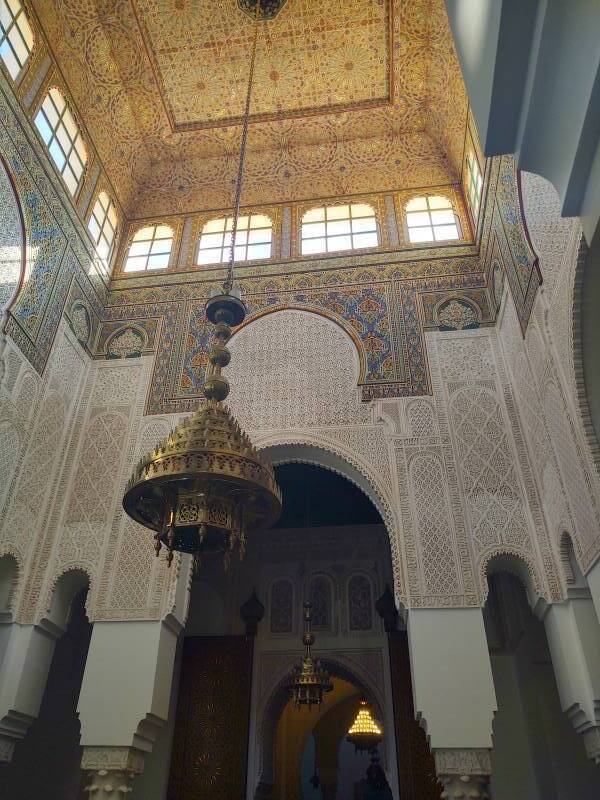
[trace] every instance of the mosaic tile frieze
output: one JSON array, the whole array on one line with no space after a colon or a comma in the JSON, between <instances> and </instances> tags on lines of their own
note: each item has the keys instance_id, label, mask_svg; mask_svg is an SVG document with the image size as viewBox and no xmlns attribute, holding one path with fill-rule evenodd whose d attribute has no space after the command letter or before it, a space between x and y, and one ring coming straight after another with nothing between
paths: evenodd
<instances>
[{"instance_id":1,"label":"mosaic tile frieze","mask_svg":"<svg viewBox=\"0 0 600 800\"><path fill-rule=\"evenodd\" d=\"M304 286L280 276L284 289L268 276L239 281L249 310L246 325L266 313L292 308L303 309L327 316L343 328L355 343L360 361L359 383L364 400L427 394L430 390L426 353L423 337L423 304L420 296L433 297L439 302L461 292L473 302L479 301L487 314L483 276L479 273L451 274L416 280L381 280L381 273L357 269L338 272L337 280L323 284L317 273L308 273L303 279ZM196 283L140 288L111 293L95 348L96 358L114 357L107 351L107 344L116 332L131 324L144 331L146 352L156 351L155 365L146 408L148 414L182 412L194 409L201 395L209 333L204 316L205 299L218 283Z\"/></svg>"},{"instance_id":2,"label":"mosaic tile frieze","mask_svg":"<svg viewBox=\"0 0 600 800\"><path fill-rule=\"evenodd\" d=\"M513 156L504 156L494 160L497 171L497 179L494 184L493 205L490 209L488 227L484 227L482 242L482 252L485 244L485 256L483 261L486 273L490 279L494 264L502 263L515 304L522 333L526 330L541 279L537 255L532 247L524 221L516 164Z\"/></svg>"},{"instance_id":3,"label":"mosaic tile frieze","mask_svg":"<svg viewBox=\"0 0 600 800\"><path fill-rule=\"evenodd\" d=\"M26 243L26 270L22 289L13 304L7 324L7 331L39 373L44 369L73 281L77 280L80 292L85 295L85 302L98 318L103 307L106 290L106 278L99 269L91 245L71 204L56 177L46 155L32 137L32 132L3 75L0 75L0 151L14 182L25 223Z\"/></svg>"}]
</instances>

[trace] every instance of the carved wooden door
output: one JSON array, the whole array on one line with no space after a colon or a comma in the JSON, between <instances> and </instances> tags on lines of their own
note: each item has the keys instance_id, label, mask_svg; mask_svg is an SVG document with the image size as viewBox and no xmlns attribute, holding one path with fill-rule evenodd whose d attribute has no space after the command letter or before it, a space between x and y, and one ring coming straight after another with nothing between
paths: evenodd
<instances>
[{"instance_id":1,"label":"carved wooden door","mask_svg":"<svg viewBox=\"0 0 600 800\"><path fill-rule=\"evenodd\" d=\"M244 800L246 791L247 753L251 690L253 638L241 636L191 637L185 640L167 800Z\"/></svg>"},{"instance_id":2,"label":"carved wooden door","mask_svg":"<svg viewBox=\"0 0 600 800\"><path fill-rule=\"evenodd\" d=\"M415 719L414 712L408 643L406 631L397 631L389 634L389 643L391 674L392 682L400 796L400 800L440 800L442 788L437 780L434 760L428 745L425 733Z\"/></svg>"}]
</instances>

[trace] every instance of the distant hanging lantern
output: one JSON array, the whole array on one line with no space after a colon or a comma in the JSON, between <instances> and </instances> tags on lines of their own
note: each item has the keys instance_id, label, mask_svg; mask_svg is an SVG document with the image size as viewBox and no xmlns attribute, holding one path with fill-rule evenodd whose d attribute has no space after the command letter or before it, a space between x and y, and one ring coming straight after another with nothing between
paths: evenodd
<instances>
[{"instance_id":1,"label":"distant hanging lantern","mask_svg":"<svg viewBox=\"0 0 600 800\"><path fill-rule=\"evenodd\" d=\"M346 741L354 745L356 752L368 752L374 750L382 740L382 731L373 718L365 698L361 698L359 702L359 709L356 717L346 736Z\"/></svg>"},{"instance_id":2,"label":"distant hanging lantern","mask_svg":"<svg viewBox=\"0 0 600 800\"><path fill-rule=\"evenodd\" d=\"M290 683L290 688L296 708L318 706L324 701L324 694L333 689L328 672L322 667L320 661L312 656L311 648L315 641L315 636L310 630L310 624L312 620L311 604L307 601L304 605L304 627L303 640L306 650L301 662L293 668Z\"/></svg>"}]
</instances>

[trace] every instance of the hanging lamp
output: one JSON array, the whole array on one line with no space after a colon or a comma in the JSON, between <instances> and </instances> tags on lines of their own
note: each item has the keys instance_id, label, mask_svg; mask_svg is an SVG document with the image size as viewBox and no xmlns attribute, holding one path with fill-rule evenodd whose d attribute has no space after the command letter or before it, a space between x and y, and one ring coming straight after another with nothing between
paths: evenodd
<instances>
[{"instance_id":1,"label":"hanging lamp","mask_svg":"<svg viewBox=\"0 0 600 800\"><path fill-rule=\"evenodd\" d=\"M221 290L210 297L206 305L206 316L215 327L202 391L204 397L197 411L179 425L148 454L139 461L126 487L123 504L126 513L136 521L155 532L155 548L157 556L164 546L167 551L167 564L171 564L175 551L193 554L195 570L205 555L219 554L227 567L232 553L236 552L243 559L247 533L253 529L270 527L279 517L282 507L281 494L276 482L273 468L256 449L223 402L229 394L229 384L222 371L232 358L227 346L234 327L242 323L247 313L240 290L234 286L235 245L239 219L253 80L260 20L272 17L273 0L248 0L254 11L253 36L235 192L234 209L227 273Z\"/></svg>"},{"instance_id":2,"label":"hanging lamp","mask_svg":"<svg viewBox=\"0 0 600 800\"><path fill-rule=\"evenodd\" d=\"M373 718L366 700L363 696L359 701L359 707L357 715L348 732L345 740L354 745L356 752L364 752L373 751L382 740L382 731Z\"/></svg>"},{"instance_id":3,"label":"hanging lamp","mask_svg":"<svg viewBox=\"0 0 600 800\"><path fill-rule=\"evenodd\" d=\"M305 653L300 663L293 668L290 680L290 687L295 707L299 709L305 706L311 709L314 705L318 706L324 701L324 694L333 689L328 672L322 666L319 660L313 657L311 648L315 641L315 637L310 628L312 617L311 606L310 602L304 602L304 624L303 643L305 647Z\"/></svg>"}]
</instances>

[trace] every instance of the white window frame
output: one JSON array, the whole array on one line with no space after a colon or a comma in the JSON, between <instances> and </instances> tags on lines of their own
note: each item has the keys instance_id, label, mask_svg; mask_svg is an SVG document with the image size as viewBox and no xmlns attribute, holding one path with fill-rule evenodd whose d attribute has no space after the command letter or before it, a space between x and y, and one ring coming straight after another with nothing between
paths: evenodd
<instances>
[{"instance_id":1,"label":"white window frame","mask_svg":"<svg viewBox=\"0 0 600 800\"><path fill-rule=\"evenodd\" d=\"M101 260L108 266L113 255L117 236L118 221L116 205L106 191L100 191L97 196L88 221L88 230ZM97 228L96 232L91 228L92 224ZM103 201L102 197L106 198L106 205Z\"/></svg>"},{"instance_id":2,"label":"white window frame","mask_svg":"<svg viewBox=\"0 0 600 800\"><path fill-rule=\"evenodd\" d=\"M87 159L87 152L81 131L73 114L62 92L56 87L51 87L47 93L35 116L35 124L52 160L55 165L72 197L76 196L83 181ZM60 164L59 153L62 161Z\"/></svg>"},{"instance_id":3,"label":"white window frame","mask_svg":"<svg viewBox=\"0 0 600 800\"><path fill-rule=\"evenodd\" d=\"M23 71L29 60L33 50L35 39L33 30L23 6L18 0L0 0L0 57L13 81L16 81ZM19 50L25 51L24 56Z\"/></svg>"},{"instance_id":4,"label":"white window frame","mask_svg":"<svg viewBox=\"0 0 600 800\"><path fill-rule=\"evenodd\" d=\"M460 221L451 199L443 194L430 193L413 197L406 203L404 210L404 224L408 243L414 246L446 243L461 240L462 236ZM430 231L428 238L411 237L411 231ZM410 205L418 201L424 201L425 208L420 209L409 209ZM440 221L440 215L448 215L448 211L452 214L453 220ZM455 229L457 235L445 236L451 229ZM443 205L433 201L445 200L447 204Z\"/></svg>"},{"instance_id":5,"label":"white window frame","mask_svg":"<svg viewBox=\"0 0 600 800\"><path fill-rule=\"evenodd\" d=\"M300 229L300 249L302 255L315 255L323 253L345 252L379 247L381 243L380 231L376 211L369 203L352 203L348 202L326 206L316 206L305 211L302 217ZM372 220L372 225L366 222ZM323 247L318 246L322 243Z\"/></svg>"},{"instance_id":6,"label":"white window frame","mask_svg":"<svg viewBox=\"0 0 600 800\"><path fill-rule=\"evenodd\" d=\"M473 150L467 152L466 161L467 172L466 185L467 196L473 217L476 220L479 214L481 204L483 181L481 171L477 159Z\"/></svg>"},{"instance_id":7,"label":"white window frame","mask_svg":"<svg viewBox=\"0 0 600 800\"><path fill-rule=\"evenodd\" d=\"M169 267L173 250L174 236L174 231L171 226L160 223L154 223L139 228L132 237L123 266L123 272L141 272L165 269ZM152 257L156 260L167 262L160 264L150 264ZM148 237L143 236L145 231L152 231ZM166 230L170 231L168 235L163 235ZM136 252L132 254L134 247Z\"/></svg>"},{"instance_id":8,"label":"white window frame","mask_svg":"<svg viewBox=\"0 0 600 800\"><path fill-rule=\"evenodd\" d=\"M268 215L254 212L240 215L236 232L235 251L234 257L236 262L267 260L273 257L273 221ZM210 219L204 225L198 241L195 261L197 266L207 266L213 264L225 263L229 262L233 223L233 216ZM269 245L269 253L265 255L256 255L258 248L264 248ZM267 220L269 224L259 224L263 220Z\"/></svg>"}]
</instances>

